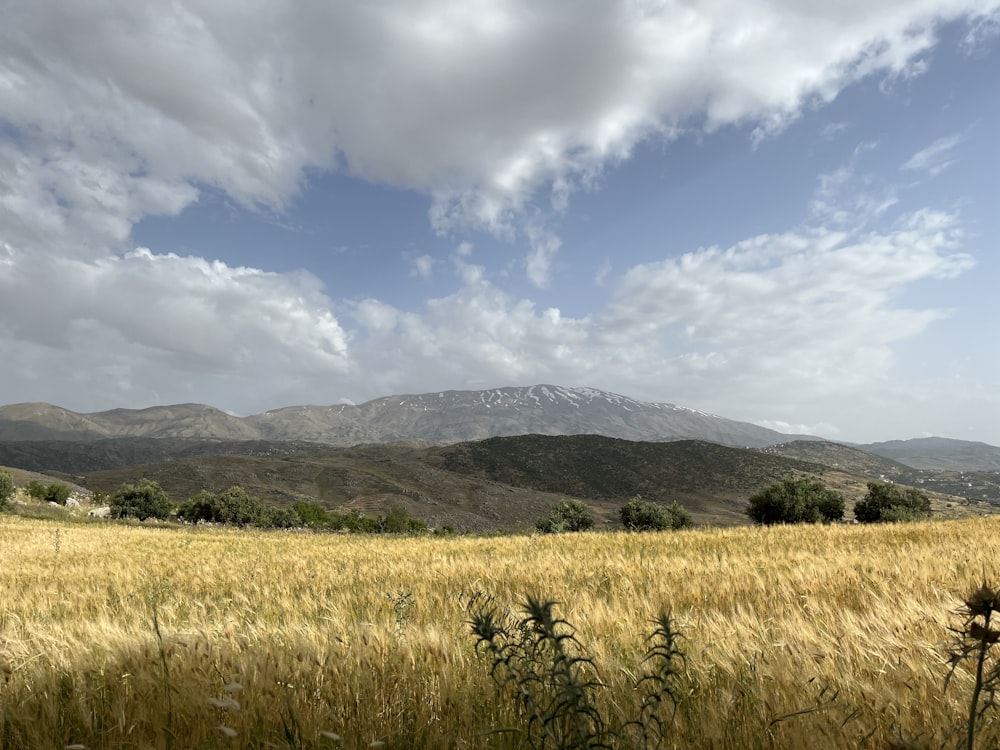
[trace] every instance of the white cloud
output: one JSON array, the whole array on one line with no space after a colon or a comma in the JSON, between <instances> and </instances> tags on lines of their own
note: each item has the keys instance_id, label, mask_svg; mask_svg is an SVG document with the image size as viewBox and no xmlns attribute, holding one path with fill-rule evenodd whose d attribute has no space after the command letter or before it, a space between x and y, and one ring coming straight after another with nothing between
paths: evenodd
<instances>
[{"instance_id":1,"label":"white cloud","mask_svg":"<svg viewBox=\"0 0 1000 750\"><path fill-rule=\"evenodd\" d=\"M788 434L794 434L820 436L835 440L840 436L840 429L836 426L828 423L822 422L810 424L792 423L780 420L760 420L755 423L760 426L780 432Z\"/></svg>"},{"instance_id":2,"label":"white cloud","mask_svg":"<svg viewBox=\"0 0 1000 750\"><path fill-rule=\"evenodd\" d=\"M969 29L963 40L963 46L968 55L977 56L986 52L990 41L1000 36L1000 9L994 7L992 11L987 8L980 14L973 17L969 25Z\"/></svg>"},{"instance_id":3,"label":"white cloud","mask_svg":"<svg viewBox=\"0 0 1000 750\"><path fill-rule=\"evenodd\" d=\"M552 263L562 244L560 239L550 231L540 227L529 225L526 231L532 247L526 260L527 278L537 287L544 288L549 285Z\"/></svg>"},{"instance_id":4,"label":"white cloud","mask_svg":"<svg viewBox=\"0 0 1000 750\"><path fill-rule=\"evenodd\" d=\"M156 365L170 371L198 375L223 375L247 371L260 375L284 370L326 375L346 372L349 366L347 336L331 312L332 302L322 292L319 280L307 273L277 274L170 254L156 255L142 247L126 254L93 260L35 257L15 252L9 272L0 277L0 307L6 351L21 351L24 346L42 348L71 362L78 352L99 350L122 363L129 360Z\"/></svg>"},{"instance_id":5,"label":"white cloud","mask_svg":"<svg viewBox=\"0 0 1000 750\"><path fill-rule=\"evenodd\" d=\"M14 0L0 29L0 118L17 133L22 158L49 165L52 183L23 194L46 222L59 222L61 201L83 222L89 206L100 206L107 235L120 240L139 215L175 212L195 198L195 185L214 185L243 203L280 208L293 199L307 168L341 168L361 178L425 192L433 198L432 221L442 232L470 226L510 234L540 192L550 194L552 210L559 211L572 191L591 182L606 165L627 157L638 142L653 135L668 138L686 129L756 121L761 135L774 134L816 101L828 101L853 80L878 72L904 76L919 68L939 22L964 16L984 19L996 12L997 2L977 0L902 0L821 8L801 0L697 2L681 6L636 1L534 4L523 0L402 0L379 4L179 2L153 8L130 2L42 3ZM536 247L528 266L535 282L544 281L554 251ZM7 163L0 174L7 183L20 169Z\"/></svg>"},{"instance_id":6,"label":"white cloud","mask_svg":"<svg viewBox=\"0 0 1000 750\"><path fill-rule=\"evenodd\" d=\"M847 163L833 171L819 175L819 184L810 203L812 219L822 225L842 227L847 226L859 227L880 217L899 202L895 186L878 180L873 174L860 168L861 160L869 153L878 148L878 142L863 142L856 146Z\"/></svg>"},{"instance_id":7,"label":"white cloud","mask_svg":"<svg viewBox=\"0 0 1000 750\"><path fill-rule=\"evenodd\" d=\"M425 279L429 279L433 273L433 268L436 262L432 255L424 254L412 260L412 269L411 274Z\"/></svg>"},{"instance_id":8,"label":"white cloud","mask_svg":"<svg viewBox=\"0 0 1000 750\"><path fill-rule=\"evenodd\" d=\"M926 171L932 176L936 176L954 163L953 153L955 148L961 144L963 140L962 135L953 135L938 139L925 148L916 153L902 165L901 169L915 171Z\"/></svg>"},{"instance_id":9,"label":"white cloud","mask_svg":"<svg viewBox=\"0 0 1000 750\"><path fill-rule=\"evenodd\" d=\"M851 128L851 123L839 121L837 122L830 122L823 125L820 129L819 134L822 139L827 140L833 140L842 133L845 132Z\"/></svg>"}]
</instances>

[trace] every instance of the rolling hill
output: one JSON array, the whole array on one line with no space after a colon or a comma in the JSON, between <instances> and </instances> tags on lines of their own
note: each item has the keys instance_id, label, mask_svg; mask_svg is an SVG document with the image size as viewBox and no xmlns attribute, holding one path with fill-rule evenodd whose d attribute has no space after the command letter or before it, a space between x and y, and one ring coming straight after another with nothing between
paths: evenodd
<instances>
[{"instance_id":1,"label":"rolling hill","mask_svg":"<svg viewBox=\"0 0 1000 750\"><path fill-rule=\"evenodd\" d=\"M556 436L526 435L442 446L425 446L395 443L317 450L287 455L223 456L191 456L167 462L88 473L74 478L83 486L108 492L144 477L160 482L175 501L183 501L202 489L221 490L236 483L270 503L287 504L302 500L317 501L329 509L383 512L398 506L434 525L448 524L460 529L480 531L526 528L563 498L582 498L605 522L615 522L619 506L635 495L663 503L676 501L690 510L696 522L727 525L746 523L744 504L752 493L788 475L820 478L854 501L864 495L866 478L811 462L749 449L739 449L703 441L637 442L599 436ZM957 498L934 494L937 505L962 504Z\"/></svg>"}]
</instances>

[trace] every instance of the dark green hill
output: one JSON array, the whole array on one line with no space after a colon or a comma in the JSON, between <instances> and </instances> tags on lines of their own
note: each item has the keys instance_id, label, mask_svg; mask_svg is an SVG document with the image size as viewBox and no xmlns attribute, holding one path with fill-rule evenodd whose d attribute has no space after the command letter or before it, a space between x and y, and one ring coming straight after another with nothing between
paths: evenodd
<instances>
[{"instance_id":1,"label":"dark green hill","mask_svg":"<svg viewBox=\"0 0 1000 750\"><path fill-rule=\"evenodd\" d=\"M454 472L481 477L506 484L594 499L626 500L639 494L652 501L687 498L744 499L758 489L791 473L822 474L823 467L812 463L701 441L681 441L661 443L635 442L594 435L578 436L553 436L530 435L511 438L494 438L435 450L444 467Z\"/></svg>"},{"instance_id":2,"label":"dark green hill","mask_svg":"<svg viewBox=\"0 0 1000 750\"><path fill-rule=\"evenodd\" d=\"M255 440L230 441L178 438L113 438L92 441L78 440L46 440L0 441L0 465L16 466L29 471L74 474L112 470L131 466L171 461L181 459L214 456L259 456L270 457L292 455L318 450L325 447L314 443Z\"/></svg>"},{"instance_id":3,"label":"dark green hill","mask_svg":"<svg viewBox=\"0 0 1000 750\"><path fill-rule=\"evenodd\" d=\"M813 464L704 442L647 443L592 436L531 436L491 439L445 447L426 447L410 444L382 444L281 455L190 456L171 461L85 474L84 485L110 492L124 482L134 482L143 476L159 482L175 501L182 501L202 489L220 490L237 483L268 502L286 504L301 500L317 500L329 508L381 512L397 506L432 523L473 530L526 528L564 497L584 498L600 518L614 523L620 505L636 494L662 502L677 501L689 509L697 522L721 524L746 523L743 507L749 494L790 473L820 475L824 468Z\"/></svg>"},{"instance_id":4,"label":"dark green hill","mask_svg":"<svg viewBox=\"0 0 1000 750\"><path fill-rule=\"evenodd\" d=\"M448 524L460 529L480 531L528 528L564 497L585 500L600 520L614 525L620 505L636 495L662 503L678 502L691 512L696 522L723 525L746 523L745 502L754 492L788 475L817 477L845 495L849 506L864 494L867 480L885 475L892 463L855 449L829 444L787 448L801 457L780 456L780 448L763 450L734 448L702 441L638 442L592 435L572 436L525 435L443 446L408 443L384 443L343 448L261 441L218 442L198 441L101 441L89 444L98 453L88 454L85 444L49 444L38 458L49 466L56 461L74 469L107 461L118 467L101 471L68 471L62 475L88 488L111 492L123 483L133 483L144 477L159 482L175 502L182 502L203 489L219 491L235 484L271 504L289 504L302 500L319 502L329 509L381 513L399 507L435 526ZM969 484L968 474L959 483L912 470L912 475L895 474L884 478L954 495ZM935 496L938 508L963 507L957 499ZM150 455L154 460L120 466ZM984 499L977 486L975 500ZM22 449L40 449L37 443Z\"/></svg>"}]
</instances>

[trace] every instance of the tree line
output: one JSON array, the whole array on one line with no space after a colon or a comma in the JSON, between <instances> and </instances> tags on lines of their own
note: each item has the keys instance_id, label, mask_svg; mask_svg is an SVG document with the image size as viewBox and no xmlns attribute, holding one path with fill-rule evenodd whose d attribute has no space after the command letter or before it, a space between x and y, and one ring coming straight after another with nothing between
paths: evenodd
<instances>
[{"instance_id":1,"label":"tree line","mask_svg":"<svg viewBox=\"0 0 1000 750\"><path fill-rule=\"evenodd\" d=\"M366 516L357 511L342 513L328 511L317 503L301 501L289 506L267 506L237 484L220 492L203 490L180 505L175 505L157 482L142 478L137 484L122 484L112 495L95 494L95 501L107 501L112 518L176 520L189 523L202 522L261 528L307 528L368 533L415 533L429 531L426 523L409 515L405 509L396 508L383 515ZM759 525L832 522L842 520L846 511L844 497L817 480L786 478L749 497L746 515ZM905 521L927 518L932 514L928 496L913 488L882 482L868 482L866 495L853 508L855 520L862 523ZM655 531L684 529L693 525L690 513L676 502L666 505L650 502L637 495L619 508L619 517L624 528L631 531ZM563 501L534 525L540 533L584 532L594 527L595 519L586 504L579 500L568 499ZM33 480L26 488L29 495L37 499L64 505L70 494L69 487L56 481L48 485ZM0 508L5 507L16 492L9 472L0 469ZM451 534L455 530L446 525L440 531Z\"/></svg>"}]
</instances>

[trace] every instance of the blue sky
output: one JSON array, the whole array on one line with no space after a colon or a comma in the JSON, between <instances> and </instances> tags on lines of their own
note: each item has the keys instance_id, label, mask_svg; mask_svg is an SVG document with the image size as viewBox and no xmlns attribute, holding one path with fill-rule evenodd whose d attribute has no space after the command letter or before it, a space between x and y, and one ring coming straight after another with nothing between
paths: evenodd
<instances>
[{"instance_id":1,"label":"blue sky","mask_svg":"<svg viewBox=\"0 0 1000 750\"><path fill-rule=\"evenodd\" d=\"M382 395L538 383L597 387L653 401L671 402L781 429L861 442L935 434L1000 444L1000 351L997 347L1000 132L1000 3L983 0L821 4L805 2L524 2L489 0L354 3L180 2L163 11L115 0L64 6L16 1L0 35L0 283L0 402L46 401L79 411L195 401L243 415L290 404L359 402Z\"/></svg>"}]
</instances>

